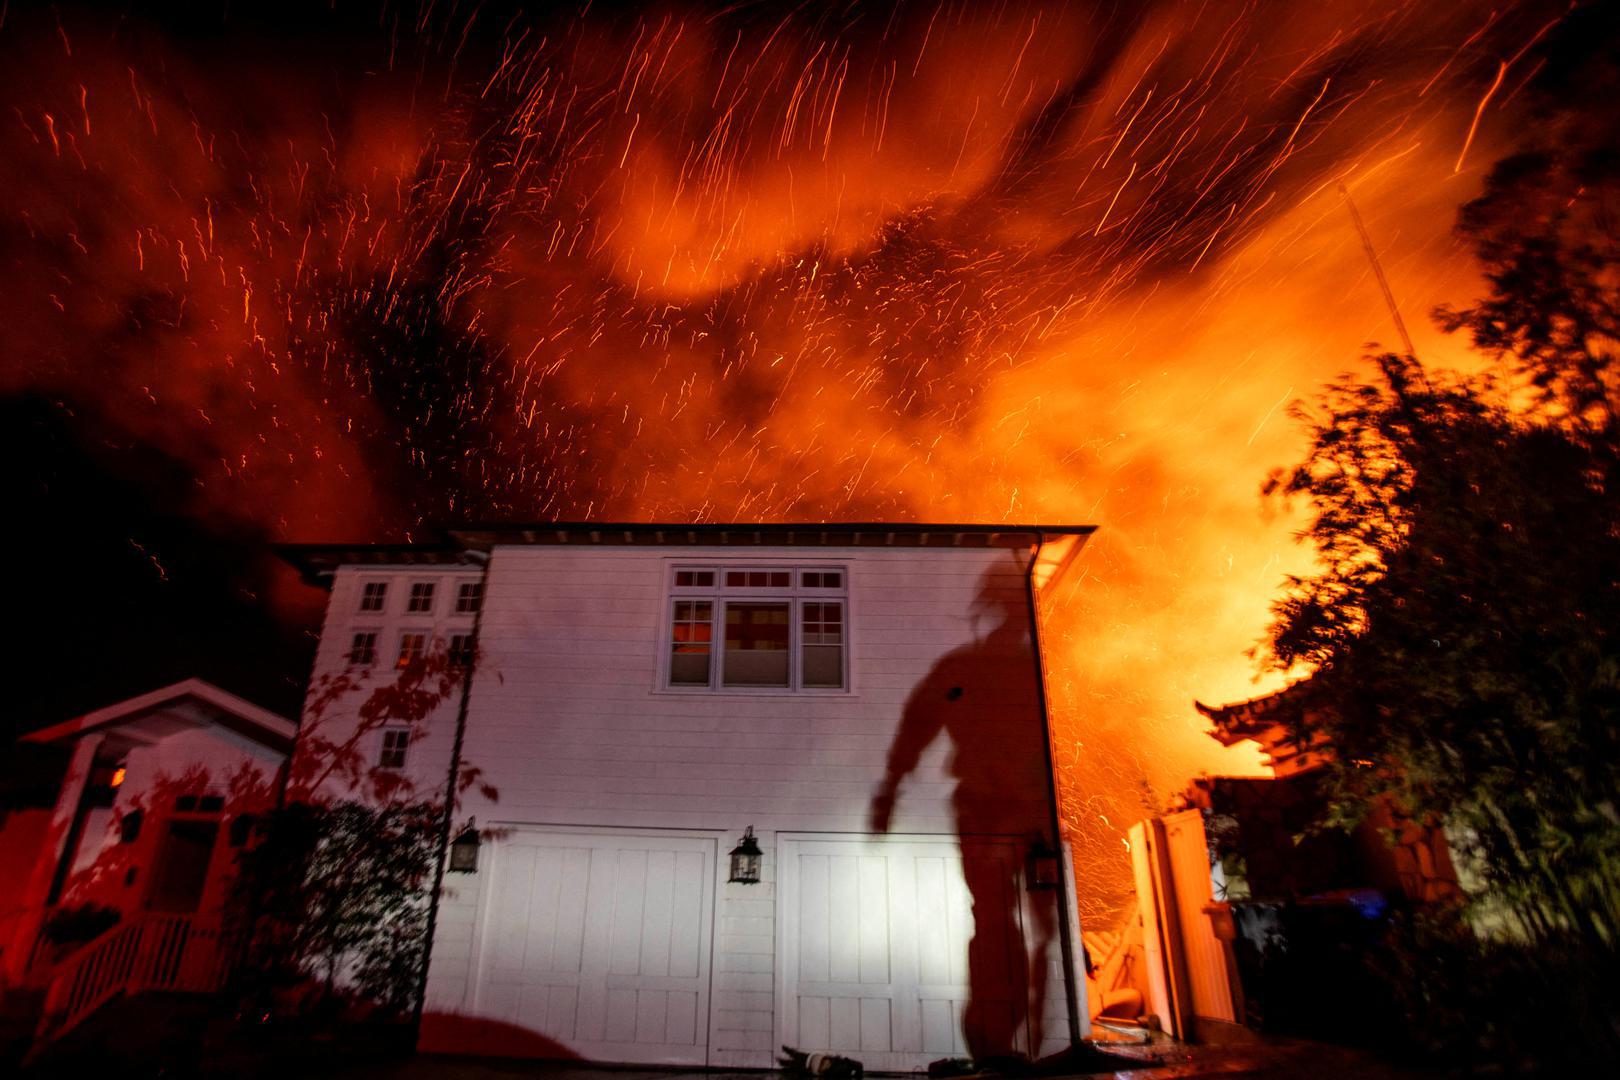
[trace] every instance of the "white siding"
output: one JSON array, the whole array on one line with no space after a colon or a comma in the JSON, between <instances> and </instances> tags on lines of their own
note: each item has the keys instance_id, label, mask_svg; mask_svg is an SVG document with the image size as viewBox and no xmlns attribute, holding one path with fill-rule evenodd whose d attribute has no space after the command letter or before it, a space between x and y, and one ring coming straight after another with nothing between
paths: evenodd
<instances>
[{"instance_id":1,"label":"white siding","mask_svg":"<svg viewBox=\"0 0 1620 1080\"><path fill-rule=\"evenodd\" d=\"M348 673L365 676L360 688L335 702L318 718L306 704L300 737L313 728L338 743L354 733L360 723L358 709L370 692L394 680L400 639L404 633L425 633L429 640L447 644L452 634L472 633L475 615L454 613L457 585L481 578L477 567L410 567L343 566L335 573L314 665L310 701L316 700L321 680ZM447 776L459 698L459 688L432 713L409 749L404 774L423 793L442 790ZM378 634L375 663L368 668L353 668L348 661L354 633L373 630ZM433 582L436 586L433 610L422 614L405 611L412 583ZM384 612L361 612L360 607L365 583L387 582ZM382 734L372 731L358 745L368 767L377 763ZM325 793L335 796L351 793L332 783Z\"/></svg>"},{"instance_id":2,"label":"white siding","mask_svg":"<svg viewBox=\"0 0 1620 1080\"><path fill-rule=\"evenodd\" d=\"M499 546L491 553L480 632L481 657L469 698L463 759L499 791L493 802L473 791L457 813L486 829L494 865L503 857L501 829L674 830L715 843L707 1061L717 1068L772 1067L779 1043L777 886L783 835L869 836L874 803L898 740L901 777L888 832L954 842L959 830L1001 838L1015 852L1051 829L1050 798L1025 582L1028 553L1009 549L597 547ZM833 566L847 571L848 690L844 692L670 691L659 686L673 565ZM477 580L476 568L349 566L337 572L316 665L317 675L345 670L351 636L358 628L379 630L378 679L388 677L399 633L418 627L446 636L473 622L447 614L458 581ZM480 1001L479 957L490 940L490 874L448 875L433 948L423 1048L466 1051L473 1032L497 1033L496 1019ZM442 785L454 736L455 698L436 713L425 741L412 747L410 772L427 789ZM1041 1053L1066 1043L1060 959L1055 942L1030 962L1049 974ZM765 853L760 884L729 884L726 854L751 824ZM438 610L431 619L404 614L410 581L438 580ZM388 609L380 615L357 610L367 580L389 581ZM1043 891L1023 901L1052 926L1056 895ZM358 694L337 710L352 725ZM927 717L948 715L947 730L932 732ZM962 717L994 718L994 724L962 725Z\"/></svg>"}]
</instances>

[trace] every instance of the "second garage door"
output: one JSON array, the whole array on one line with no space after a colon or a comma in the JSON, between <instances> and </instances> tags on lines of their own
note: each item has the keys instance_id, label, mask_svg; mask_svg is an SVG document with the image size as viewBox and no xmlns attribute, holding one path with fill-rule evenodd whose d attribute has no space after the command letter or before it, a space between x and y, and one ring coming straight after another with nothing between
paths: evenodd
<instances>
[{"instance_id":1,"label":"second garage door","mask_svg":"<svg viewBox=\"0 0 1620 1080\"><path fill-rule=\"evenodd\" d=\"M561 1052L603 1062L705 1065L707 1054L710 930L712 922L715 841L711 838L634 832L571 833L518 828L492 844L488 903L484 915L475 1011L557 1043Z\"/></svg>"},{"instance_id":2,"label":"second garage door","mask_svg":"<svg viewBox=\"0 0 1620 1080\"><path fill-rule=\"evenodd\" d=\"M807 1050L827 1050L858 1058L870 1070L915 1070L939 1058L967 1055L970 1042L966 1028L976 1023L995 1027L1012 1049L1029 1053L1027 1029L1023 1020L1028 994L1017 845L990 838L963 841L890 838L844 839L801 837L782 840L778 1022L783 1042ZM978 970L970 970L969 943L975 938L974 901L966 882L973 874L982 909L990 914L972 950Z\"/></svg>"}]
</instances>

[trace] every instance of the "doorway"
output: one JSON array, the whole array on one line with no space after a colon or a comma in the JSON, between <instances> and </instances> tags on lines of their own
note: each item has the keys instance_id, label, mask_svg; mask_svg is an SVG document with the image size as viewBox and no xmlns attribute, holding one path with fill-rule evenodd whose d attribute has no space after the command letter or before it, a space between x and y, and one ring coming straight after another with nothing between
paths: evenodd
<instances>
[{"instance_id":1,"label":"doorway","mask_svg":"<svg viewBox=\"0 0 1620 1080\"><path fill-rule=\"evenodd\" d=\"M218 831L218 822L213 820L171 819L160 842L147 902L148 910L176 914L193 914L199 909L206 887Z\"/></svg>"}]
</instances>

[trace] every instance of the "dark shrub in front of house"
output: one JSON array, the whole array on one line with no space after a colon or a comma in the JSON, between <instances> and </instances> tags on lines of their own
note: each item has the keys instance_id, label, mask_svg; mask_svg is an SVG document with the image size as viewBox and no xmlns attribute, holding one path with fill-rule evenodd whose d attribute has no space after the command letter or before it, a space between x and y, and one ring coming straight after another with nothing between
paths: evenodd
<instances>
[{"instance_id":1,"label":"dark shrub in front of house","mask_svg":"<svg viewBox=\"0 0 1620 1080\"><path fill-rule=\"evenodd\" d=\"M1409 1048L1450 1068L1513 1072L1567 1068L1582 1076L1595 1062L1614 1061L1620 1048L1620 945L1598 946L1574 931L1550 933L1532 941L1500 934L1481 936L1455 908L1397 916L1379 949L1368 958L1392 1003L1400 1012Z\"/></svg>"},{"instance_id":2,"label":"dark shrub in front of house","mask_svg":"<svg viewBox=\"0 0 1620 1080\"><path fill-rule=\"evenodd\" d=\"M369 807L352 801L325 805L292 803L261 818L240 857L229 924L240 959L236 988L256 1017L323 1014L334 1020L362 1014L396 1018L411 1013L418 993L441 809L427 802Z\"/></svg>"}]
</instances>

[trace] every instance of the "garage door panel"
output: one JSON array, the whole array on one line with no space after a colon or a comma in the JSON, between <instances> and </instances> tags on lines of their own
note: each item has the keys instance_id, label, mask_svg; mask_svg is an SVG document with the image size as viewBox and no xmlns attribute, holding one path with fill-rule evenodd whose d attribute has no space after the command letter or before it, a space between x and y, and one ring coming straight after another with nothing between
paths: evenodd
<instances>
[{"instance_id":1,"label":"garage door panel","mask_svg":"<svg viewBox=\"0 0 1620 1080\"><path fill-rule=\"evenodd\" d=\"M859 1056L870 1070L915 1070L940 1057L965 1054L968 1043L963 1027L970 998L975 1000L974 1025L1008 1036L1014 1047L1027 1043L1026 1031L1010 1032L1021 1014L1012 1004L1028 987L1009 985L1021 970L1008 951L1024 947L1016 841L974 840L969 861L955 842L887 838L870 840L791 838L783 838L780 880L784 899L778 1014L783 1040L807 1050L827 1050ZM1006 921L988 919L976 943L972 895L963 872L980 874L974 885L1009 917ZM969 970L970 941L979 967Z\"/></svg>"},{"instance_id":2,"label":"garage door panel","mask_svg":"<svg viewBox=\"0 0 1620 1080\"><path fill-rule=\"evenodd\" d=\"M712 918L715 841L707 838L608 832L585 834L516 828L493 846L489 903L485 915L483 959L475 1007L482 1014L522 1026L589 1060L706 1065L709 941Z\"/></svg>"}]
</instances>

